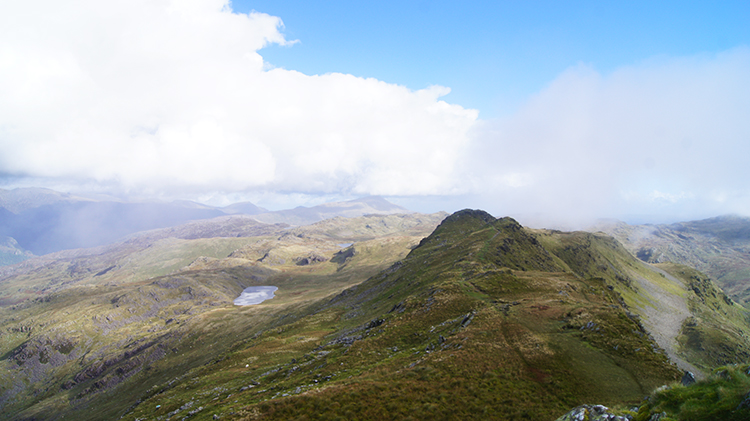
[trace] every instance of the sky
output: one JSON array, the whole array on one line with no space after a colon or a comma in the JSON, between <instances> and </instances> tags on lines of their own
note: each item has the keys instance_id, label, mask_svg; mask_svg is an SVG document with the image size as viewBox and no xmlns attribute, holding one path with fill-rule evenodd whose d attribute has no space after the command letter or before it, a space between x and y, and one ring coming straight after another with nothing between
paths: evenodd
<instances>
[{"instance_id":1,"label":"sky","mask_svg":"<svg viewBox=\"0 0 750 421\"><path fill-rule=\"evenodd\" d=\"M482 208L497 216L511 215L530 225L582 225L595 218L617 218L633 223L691 220L730 213L750 215L750 29L748 2L452 1L267 1L179 0L45 1L0 3L0 188L38 186L76 193L100 193L131 200L193 200L217 206L246 200L273 210L377 194L412 210L427 212Z\"/></svg>"}]
</instances>

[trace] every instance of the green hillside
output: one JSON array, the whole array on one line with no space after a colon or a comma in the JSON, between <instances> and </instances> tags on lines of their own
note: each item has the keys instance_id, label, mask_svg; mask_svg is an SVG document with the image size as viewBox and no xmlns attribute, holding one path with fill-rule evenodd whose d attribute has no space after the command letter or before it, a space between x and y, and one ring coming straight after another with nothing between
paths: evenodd
<instances>
[{"instance_id":1,"label":"green hillside","mask_svg":"<svg viewBox=\"0 0 750 421\"><path fill-rule=\"evenodd\" d=\"M6 419L208 419L513 419L554 420L575 406L593 402L624 408L635 406L657 387L679 380L686 366L706 375L714 365L741 362L748 347L746 309L726 298L704 275L682 266L650 266L633 257L614 238L602 235L526 229L510 218L497 219L484 212L467 210L449 216L427 237L442 216L385 216L335 220L255 237L224 239L158 239L147 247L120 253L114 268L95 277L110 266L94 255L85 258L104 268L64 287L54 279L60 261L17 276L29 295L43 284L58 285L57 291L2 306L0 402ZM276 298L255 306L239 307L230 304L245 286L277 285ZM169 273L149 278L144 274L157 272L159 256L186 263ZM6 278L0 293L22 299ZM148 264L137 271L126 265L136 256Z\"/></svg>"},{"instance_id":2,"label":"green hillside","mask_svg":"<svg viewBox=\"0 0 750 421\"><path fill-rule=\"evenodd\" d=\"M237 340L248 336L247 315L251 315L250 325L280 319L289 302L297 306L334 294L375 274L403 256L444 218L443 214L427 215L413 214L354 218L291 230L283 226L262 224L242 216L190 223L184 226L143 233L114 245L87 250L72 250L30 260L22 267L13 267L0 282L0 418L47 419L78 407L89 408L88 401L103 399L108 409L94 412L84 410L82 416L94 419L113 418L133 403L130 398L146 390L140 380L147 378L162 381L174 373L183 373L221 354ZM245 287L269 282L280 287L270 311L256 314L263 306L237 307L231 303ZM181 344L207 336L217 338L208 348L187 352ZM266 254L285 256L286 262L261 259ZM303 260L316 254L324 258L303 266ZM124 398L108 402L109 393L116 393Z\"/></svg>"}]
</instances>

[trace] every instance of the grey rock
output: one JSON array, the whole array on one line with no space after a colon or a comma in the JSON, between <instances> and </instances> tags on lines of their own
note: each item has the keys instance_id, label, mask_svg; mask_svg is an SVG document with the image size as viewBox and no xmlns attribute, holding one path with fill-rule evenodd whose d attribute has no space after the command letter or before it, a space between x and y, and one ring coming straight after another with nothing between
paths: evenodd
<instances>
[{"instance_id":1,"label":"grey rock","mask_svg":"<svg viewBox=\"0 0 750 421\"><path fill-rule=\"evenodd\" d=\"M612 414L607 407L600 405L582 405L575 408L559 418L555 421L632 421L632 417L628 415L624 415L624 416Z\"/></svg>"},{"instance_id":2,"label":"grey rock","mask_svg":"<svg viewBox=\"0 0 750 421\"><path fill-rule=\"evenodd\" d=\"M689 371L685 371L685 372L682 378L681 383L683 386L688 386L694 384L696 381L695 377L693 373Z\"/></svg>"},{"instance_id":3,"label":"grey rock","mask_svg":"<svg viewBox=\"0 0 750 421\"><path fill-rule=\"evenodd\" d=\"M464 328L468 326L471 322L473 320L474 314L472 313L468 313L462 321L461 323L461 327Z\"/></svg>"}]
</instances>

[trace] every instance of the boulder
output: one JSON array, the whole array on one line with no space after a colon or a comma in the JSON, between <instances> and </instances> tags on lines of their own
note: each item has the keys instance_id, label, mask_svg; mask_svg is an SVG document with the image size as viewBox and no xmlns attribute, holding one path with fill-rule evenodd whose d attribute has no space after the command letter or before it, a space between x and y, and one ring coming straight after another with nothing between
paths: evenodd
<instances>
[{"instance_id":1,"label":"boulder","mask_svg":"<svg viewBox=\"0 0 750 421\"><path fill-rule=\"evenodd\" d=\"M689 371L685 371L685 372L682 378L681 383L683 386L688 386L694 384L696 381L695 377L693 373Z\"/></svg>"}]
</instances>

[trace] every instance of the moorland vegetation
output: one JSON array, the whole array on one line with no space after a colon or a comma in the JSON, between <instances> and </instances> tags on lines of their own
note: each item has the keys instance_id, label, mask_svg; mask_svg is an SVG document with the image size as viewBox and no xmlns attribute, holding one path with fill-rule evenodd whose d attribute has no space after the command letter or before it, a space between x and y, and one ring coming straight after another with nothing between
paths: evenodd
<instances>
[{"instance_id":1,"label":"moorland vegetation","mask_svg":"<svg viewBox=\"0 0 750 421\"><path fill-rule=\"evenodd\" d=\"M111 246L32 259L18 265L0 281L0 403L4 419L247 419L511 419L554 420L578 405L600 403L639 420L663 413L674 419L702 419L698 408L719 408L734 419L750 414L745 406L749 327L746 309L725 295L705 274L676 263L647 264L634 256L620 242L606 234L528 229L511 218L498 219L482 211L466 210L450 215L374 215L356 218L337 218L295 228L235 217L141 234ZM233 306L232 302L246 286L269 285L279 287L274 299L252 306ZM700 379L694 386L676 386L688 368Z\"/></svg>"}]
</instances>

